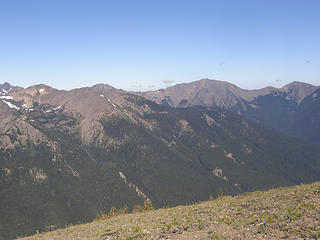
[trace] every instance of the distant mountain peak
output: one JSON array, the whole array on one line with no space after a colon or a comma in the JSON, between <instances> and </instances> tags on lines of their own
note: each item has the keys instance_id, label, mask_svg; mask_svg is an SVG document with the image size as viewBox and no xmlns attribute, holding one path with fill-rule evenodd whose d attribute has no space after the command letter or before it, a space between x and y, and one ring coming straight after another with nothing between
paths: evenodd
<instances>
[{"instance_id":1,"label":"distant mountain peak","mask_svg":"<svg viewBox=\"0 0 320 240\"><path fill-rule=\"evenodd\" d=\"M9 82L5 82L2 84L0 84L0 95L5 95L12 91L14 91L18 90L23 89L23 88L15 86L12 86Z\"/></svg>"},{"instance_id":2,"label":"distant mountain peak","mask_svg":"<svg viewBox=\"0 0 320 240\"><path fill-rule=\"evenodd\" d=\"M10 83L8 82L4 82L2 85L2 87L11 87Z\"/></svg>"},{"instance_id":3,"label":"distant mountain peak","mask_svg":"<svg viewBox=\"0 0 320 240\"><path fill-rule=\"evenodd\" d=\"M299 103L306 97L313 93L315 90L319 88L318 86L314 86L314 85L302 82L296 81L295 81L285 85L282 89L282 90L288 93L290 97Z\"/></svg>"},{"instance_id":4,"label":"distant mountain peak","mask_svg":"<svg viewBox=\"0 0 320 240\"><path fill-rule=\"evenodd\" d=\"M91 87L92 90L96 92L114 91L118 91L119 90L115 88L108 84L104 84L100 83L101 84L97 84Z\"/></svg>"},{"instance_id":5,"label":"distant mountain peak","mask_svg":"<svg viewBox=\"0 0 320 240\"><path fill-rule=\"evenodd\" d=\"M39 85L34 85L27 88L23 90L24 95L25 94L28 94L33 96L38 95L45 95L53 91L58 91L58 90L47 85L43 84L37 84Z\"/></svg>"},{"instance_id":6,"label":"distant mountain peak","mask_svg":"<svg viewBox=\"0 0 320 240\"><path fill-rule=\"evenodd\" d=\"M317 88L319 87L308 83L307 83L299 81L294 81L290 83L285 85L282 89L288 89L296 87L308 87Z\"/></svg>"}]
</instances>

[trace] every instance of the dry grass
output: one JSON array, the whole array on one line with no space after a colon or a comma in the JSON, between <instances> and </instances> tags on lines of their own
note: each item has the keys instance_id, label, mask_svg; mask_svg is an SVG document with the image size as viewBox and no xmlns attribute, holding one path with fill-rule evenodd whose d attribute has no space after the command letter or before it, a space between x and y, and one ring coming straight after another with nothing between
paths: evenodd
<instances>
[{"instance_id":1,"label":"dry grass","mask_svg":"<svg viewBox=\"0 0 320 240\"><path fill-rule=\"evenodd\" d=\"M22 239L35 240L46 239L128 239L241 239L320 239L320 182L312 184L275 189L269 191L249 193L234 197L227 196L214 200L192 205L148 211L147 212L130 214L116 216L105 220L96 220L91 223L68 227L63 229L36 235Z\"/></svg>"}]
</instances>

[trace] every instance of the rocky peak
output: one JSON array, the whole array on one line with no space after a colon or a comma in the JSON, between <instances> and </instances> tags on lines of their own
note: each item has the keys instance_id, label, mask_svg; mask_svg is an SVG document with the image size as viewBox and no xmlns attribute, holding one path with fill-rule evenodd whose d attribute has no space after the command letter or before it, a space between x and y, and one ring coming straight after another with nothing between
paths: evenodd
<instances>
[{"instance_id":1,"label":"rocky peak","mask_svg":"<svg viewBox=\"0 0 320 240\"><path fill-rule=\"evenodd\" d=\"M0 95L5 95L9 93L9 92L16 91L22 89L21 87L13 86L9 83L7 82L2 83L4 84L0 84Z\"/></svg>"},{"instance_id":2,"label":"rocky peak","mask_svg":"<svg viewBox=\"0 0 320 240\"><path fill-rule=\"evenodd\" d=\"M296 81L294 81L284 86L282 89L284 92L288 93L288 98L292 98L291 99L296 101L299 103L306 97L312 94L315 90L319 88L320 87L316 86L307 83Z\"/></svg>"},{"instance_id":3,"label":"rocky peak","mask_svg":"<svg viewBox=\"0 0 320 240\"><path fill-rule=\"evenodd\" d=\"M91 87L91 89L95 92L102 93L112 91L119 91L119 90L107 84L97 84Z\"/></svg>"}]
</instances>

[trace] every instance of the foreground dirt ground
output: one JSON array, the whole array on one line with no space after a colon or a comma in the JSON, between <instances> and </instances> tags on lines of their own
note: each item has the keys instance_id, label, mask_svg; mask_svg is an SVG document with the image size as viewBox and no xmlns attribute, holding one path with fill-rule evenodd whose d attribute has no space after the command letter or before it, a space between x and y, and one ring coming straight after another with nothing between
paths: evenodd
<instances>
[{"instance_id":1,"label":"foreground dirt ground","mask_svg":"<svg viewBox=\"0 0 320 240\"><path fill-rule=\"evenodd\" d=\"M48 240L61 239L97 239L101 240L114 239L228 239L320 239L320 182L311 184L275 189L264 192L258 192L248 193L234 197L226 196L221 198L192 205L148 211L140 213L126 214L100 220L96 220L91 223L67 227L67 228L36 235L21 239L28 240L35 240L44 239Z\"/></svg>"}]
</instances>

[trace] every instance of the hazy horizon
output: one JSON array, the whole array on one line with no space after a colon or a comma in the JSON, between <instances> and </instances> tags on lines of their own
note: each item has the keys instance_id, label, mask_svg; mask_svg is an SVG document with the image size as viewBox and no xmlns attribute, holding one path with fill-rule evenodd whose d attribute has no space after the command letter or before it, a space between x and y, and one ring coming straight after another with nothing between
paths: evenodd
<instances>
[{"instance_id":1,"label":"hazy horizon","mask_svg":"<svg viewBox=\"0 0 320 240\"><path fill-rule=\"evenodd\" d=\"M245 89L256 89L268 86L281 87L293 81L306 82L315 85L320 85L320 31L320 18L319 14L320 2L315 0L306 1L274 1L233 0L227 1L163 1L159 2L141 1L125 1L109 2L97 0L93 1L76 0L51 2L36 0L25 1L17 0L4 2L0 6L0 82L5 82L24 87L42 83L58 89L71 89L102 83L121 89L132 91L142 91L159 89L171 85L190 82L205 78L227 81Z\"/></svg>"},{"instance_id":2,"label":"hazy horizon","mask_svg":"<svg viewBox=\"0 0 320 240\"><path fill-rule=\"evenodd\" d=\"M204 79L200 79L188 82L184 82L168 84L165 86L161 88L150 89L138 91L132 90L128 90L120 88L115 88L120 90L124 90L130 92L138 92L153 91L161 89L165 89L165 88L174 86L180 84L185 84L195 82L202 80L211 80L216 81L227 82L233 84L232 82L222 80L214 79L202 78ZM91 87L95 85L102 84L106 84L110 85L112 87L115 87L111 85L107 83L105 83L99 82L92 85L88 85L80 86L72 88L67 89L65 88L57 88L51 85L46 84L42 82L41 83L37 83L30 85L26 86L16 85L6 81L1 83L0 84L8 83L13 86L16 86L26 88L33 86L39 85L43 84L54 88L58 90L69 90L82 88L87 87ZM271 85L262 86L261 88L242 88L242 87L235 84L236 86L242 89L247 90L258 90L263 88L268 87L282 88L291 83L296 82L300 82L302 81L291 81L293 82L289 82L278 87ZM306 82L302 82L303 83L310 84L314 86L319 87L319 85L314 84Z\"/></svg>"}]
</instances>

